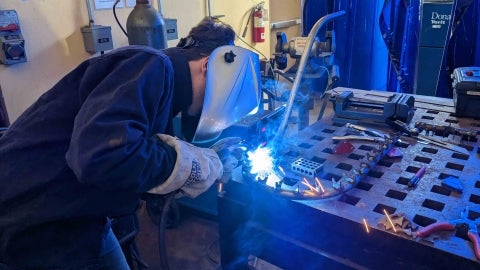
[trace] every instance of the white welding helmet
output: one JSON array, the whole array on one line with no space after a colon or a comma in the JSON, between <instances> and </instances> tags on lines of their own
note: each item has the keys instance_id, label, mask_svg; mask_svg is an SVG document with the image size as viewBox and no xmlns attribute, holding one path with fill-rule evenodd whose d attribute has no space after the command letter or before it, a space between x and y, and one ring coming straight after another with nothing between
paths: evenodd
<instances>
[{"instance_id":1,"label":"white welding helmet","mask_svg":"<svg viewBox=\"0 0 480 270\"><path fill-rule=\"evenodd\" d=\"M255 113L258 109L261 96L261 81L259 59L258 54L244 48L232 45L227 45L216 48L209 57L207 68L206 88L203 108L197 128L192 143L204 143L217 139L223 130L237 122L249 114Z\"/></svg>"}]
</instances>

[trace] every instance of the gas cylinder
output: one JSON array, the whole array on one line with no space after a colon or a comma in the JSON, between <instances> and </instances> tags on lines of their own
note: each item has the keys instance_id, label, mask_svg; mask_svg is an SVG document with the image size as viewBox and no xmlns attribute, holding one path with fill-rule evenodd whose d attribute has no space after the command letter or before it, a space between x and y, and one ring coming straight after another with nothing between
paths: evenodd
<instances>
[{"instance_id":1,"label":"gas cylinder","mask_svg":"<svg viewBox=\"0 0 480 270\"><path fill-rule=\"evenodd\" d=\"M127 29L128 41L130 45L143 45L152 47L158 49L163 49L167 48L166 27L165 23L162 17L151 5L149 0L136 0L136 5L128 17L126 27Z\"/></svg>"}]
</instances>

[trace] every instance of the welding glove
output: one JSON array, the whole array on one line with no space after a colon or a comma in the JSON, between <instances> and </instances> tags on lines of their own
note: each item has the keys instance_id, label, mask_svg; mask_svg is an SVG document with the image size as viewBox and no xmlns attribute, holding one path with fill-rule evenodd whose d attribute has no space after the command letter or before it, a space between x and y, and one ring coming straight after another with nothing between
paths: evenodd
<instances>
[{"instance_id":1,"label":"welding glove","mask_svg":"<svg viewBox=\"0 0 480 270\"><path fill-rule=\"evenodd\" d=\"M166 181L148 191L148 193L161 194L166 194L177 190L181 190L180 196L183 194L192 198L196 197L205 191L218 179L220 179L223 173L223 166L217 154L214 150L207 148L201 148L171 136L163 134L157 134L156 138L162 141L175 149L177 156L175 166L171 174Z\"/></svg>"},{"instance_id":2,"label":"welding glove","mask_svg":"<svg viewBox=\"0 0 480 270\"><path fill-rule=\"evenodd\" d=\"M228 137L221 139L211 146L209 147L217 153L223 165L223 174L220 181L224 183L231 179L233 170L237 167L243 162L246 150L243 140L239 137Z\"/></svg>"}]
</instances>

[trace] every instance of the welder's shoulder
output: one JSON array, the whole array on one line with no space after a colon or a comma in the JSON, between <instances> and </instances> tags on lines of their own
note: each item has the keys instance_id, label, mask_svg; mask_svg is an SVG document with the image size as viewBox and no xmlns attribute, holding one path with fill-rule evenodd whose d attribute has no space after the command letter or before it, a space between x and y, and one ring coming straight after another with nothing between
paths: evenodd
<instances>
[{"instance_id":1,"label":"welder's shoulder","mask_svg":"<svg viewBox=\"0 0 480 270\"><path fill-rule=\"evenodd\" d=\"M137 54L142 53L146 54L157 55L162 57L166 57L162 50L156 49L148 46L136 45L130 45L128 46L120 47L109 52L109 54Z\"/></svg>"},{"instance_id":2,"label":"welder's shoulder","mask_svg":"<svg viewBox=\"0 0 480 270\"><path fill-rule=\"evenodd\" d=\"M155 49L147 46L135 45L130 45L128 46L120 47L102 55L91 59L91 61L105 61L103 60L110 61L116 59L121 61L126 59L133 58L143 57L152 58L157 58L161 61L169 62L168 57L164 54L162 50Z\"/></svg>"}]
</instances>

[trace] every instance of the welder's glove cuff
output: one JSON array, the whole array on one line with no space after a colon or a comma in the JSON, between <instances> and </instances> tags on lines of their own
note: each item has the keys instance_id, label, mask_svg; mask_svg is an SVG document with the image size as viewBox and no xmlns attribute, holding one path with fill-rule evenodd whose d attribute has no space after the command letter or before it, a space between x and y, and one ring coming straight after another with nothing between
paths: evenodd
<instances>
[{"instance_id":1,"label":"welder's glove cuff","mask_svg":"<svg viewBox=\"0 0 480 270\"><path fill-rule=\"evenodd\" d=\"M217 154L214 150L207 148L200 148L174 137L163 134L156 134L157 138L175 149L177 153L177 157L174 169L168 179L160 185L155 187L148 191L148 193L162 194L166 194L177 190L181 190L187 196L194 198L205 191L218 179L223 175L223 166Z\"/></svg>"}]
</instances>

